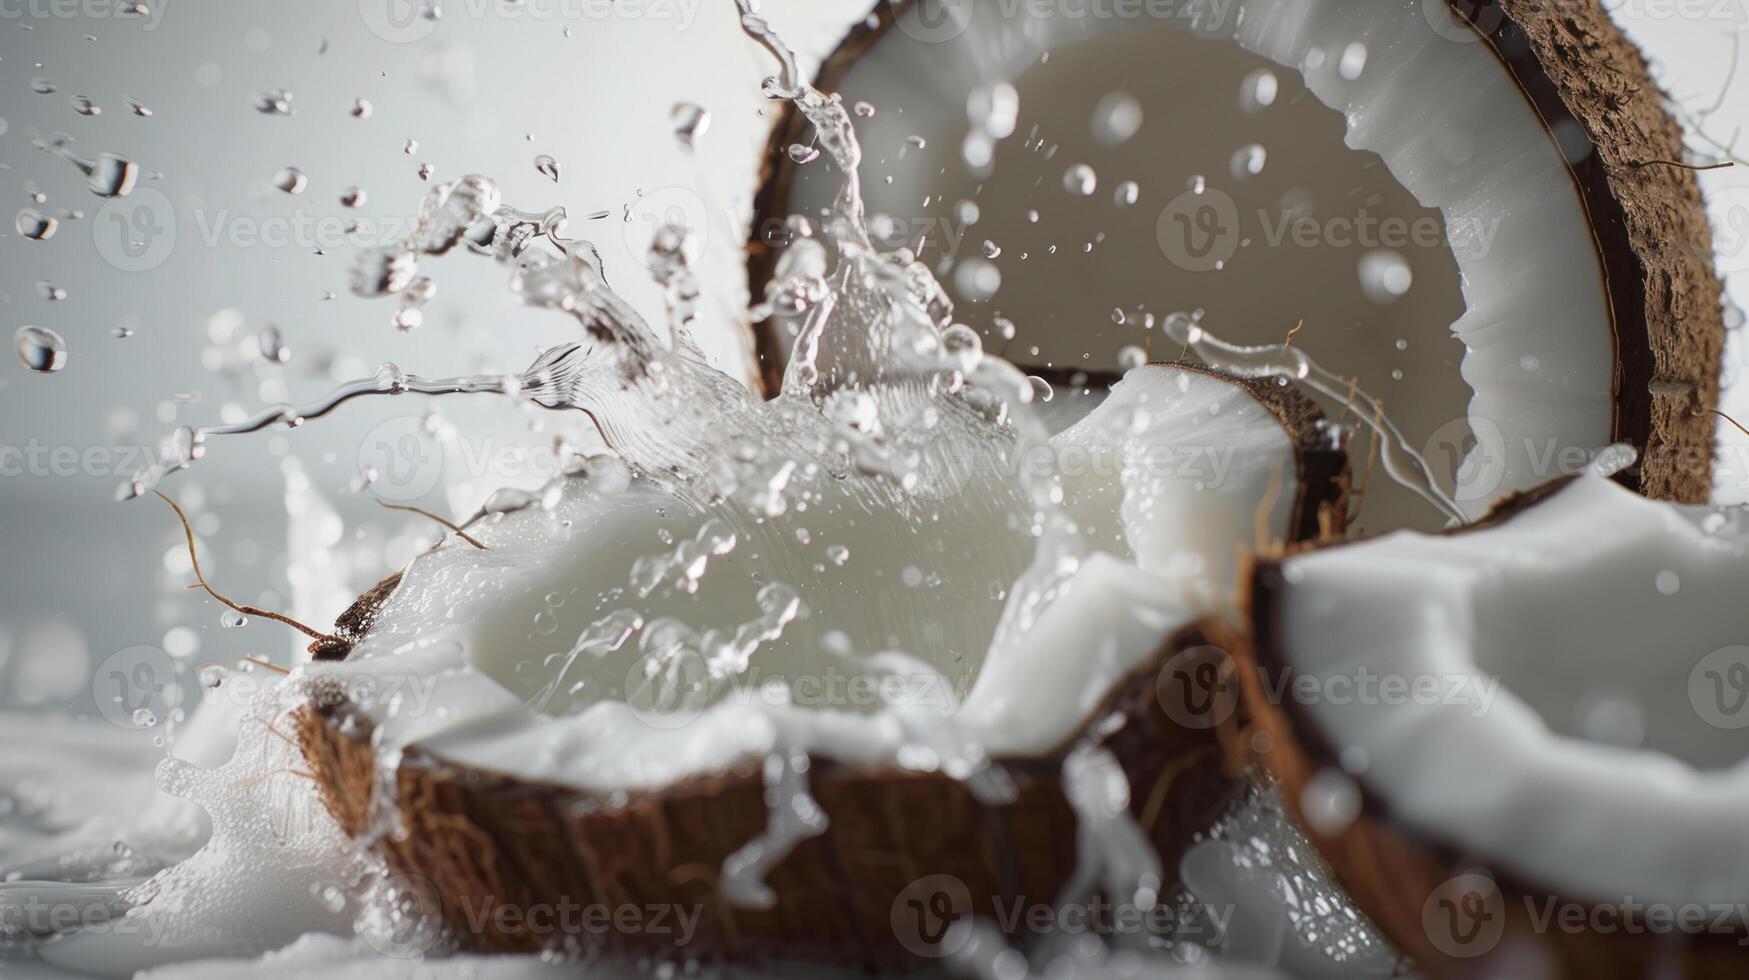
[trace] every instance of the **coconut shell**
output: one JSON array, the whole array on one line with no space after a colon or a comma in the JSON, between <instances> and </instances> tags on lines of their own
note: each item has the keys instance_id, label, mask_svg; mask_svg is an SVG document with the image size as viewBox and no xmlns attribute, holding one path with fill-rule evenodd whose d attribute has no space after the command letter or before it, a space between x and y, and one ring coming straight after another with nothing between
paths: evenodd
<instances>
[{"instance_id":1,"label":"coconut shell","mask_svg":"<svg viewBox=\"0 0 1749 980\"><path fill-rule=\"evenodd\" d=\"M1749 977L1749 932L1740 927L1685 935L1647 929L1644 911L1615 915L1621 904L1566 895L1515 874L1490 856L1462 852L1453 845L1413 831L1392 818L1389 802L1362 774L1353 777L1362 794L1362 813L1342 830L1328 834L1306 819L1301 807L1309 783L1321 769L1340 769L1338 754L1301 703L1276 703L1267 692L1262 677L1280 677L1291 668L1282 616L1284 594L1290 589L1279 557L1257 560L1249 584L1250 638L1234 644L1234 671L1247 718L1265 734L1264 762L1280 783L1284 800L1344 890L1400 951L1414 959L1423 972L1437 978L1658 978L1662 979ZM1482 522L1447 533L1464 534L1501 524L1551 498L1572 481L1568 477L1505 499ZM1550 908L1563 915L1585 914L1577 927L1549 927L1545 921Z\"/></svg>"},{"instance_id":2,"label":"coconut shell","mask_svg":"<svg viewBox=\"0 0 1749 980\"><path fill-rule=\"evenodd\" d=\"M414 747L407 750L394 776L402 836L372 834L371 798L376 779L370 721L341 697L318 699L297 711L297 736L324 803L348 836L370 843L396 875L410 875L464 949L532 953L555 945L677 959L798 957L873 968L905 964L933 952L918 945L919 920L907 918L919 882L951 880L973 914L992 919L997 909L1052 904L1080 864L1076 818L1062 790L1062 761L1072 749L1091 741L1116 757L1133 788L1130 809L1170 872L1190 842L1232 802L1251 756L1240 746L1244 721L1233 702L1187 706L1171 682L1190 659L1226 658L1236 641L1226 626L1212 620L1180 629L1113 690L1072 739L1043 756L997 759L1016 784L1016 799L1004 805L982 804L962 782L940 774L810 760L809 789L829 821L823 835L803 841L765 877L777 900L769 909L735 907L717 884L724 860L767 829L767 806L760 762L646 792L598 794L456 764ZM1343 530L1347 509L1347 454L1328 443L1317 406L1297 390L1269 384L1243 384L1283 425L1299 448L1299 491L1289 523L1290 541ZM697 933L681 947L672 931L613 929L557 934L521 918L536 908L649 909L658 906L697 912ZM360 641L400 582L397 574L369 591L337 621L337 636Z\"/></svg>"},{"instance_id":3,"label":"coconut shell","mask_svg":"<svg viewBox=\"0 0 1749 980\"><path fill-rule=\"evenodd\" d=\"M1615 405L1611 439L1638 448L1642 461L1620 479L1653 498L1702 503L1711 493L1715 422L1724 335L1722 287L1713 267L1711 234L1695 174L1680 165L1685 153L1681 129L1638 48L1621 33L1599 0L1551 4L1528 0L1427 0L1446 3L1484 38L1561 146L1594 232L1603 271L1616 350ZM755 207L755 234L748 247L751 292L758 297L775 272L778 251L758 232L781 226L796 169L785 148L804 139L808 123L787 106L776 122L767 147ZM823 91L836 91L854 65L916 0L879 3L824 62L814 84ZM760 369L768 392L778 391L789 344L772 320L754 326Z\"/></svg>"}]
</instances>

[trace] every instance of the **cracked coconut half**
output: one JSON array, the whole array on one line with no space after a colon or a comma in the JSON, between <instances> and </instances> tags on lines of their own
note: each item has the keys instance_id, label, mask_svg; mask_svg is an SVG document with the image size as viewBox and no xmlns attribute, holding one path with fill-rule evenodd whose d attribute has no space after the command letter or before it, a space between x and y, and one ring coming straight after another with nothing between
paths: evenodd
<instances>
[{"instance_id":1,"label":"cracked coconut half","mask_svg":"<svg viewBox=\"0 0 1749 980\"><path fill-rule=\"evenodd\" d=\"M996 2L879 4L824 63L819 84L858 105L857 129L868 151L870 225L883 245L912 247L953 292L991 350L1071 391L1097 393L1143 351L1172 357L1179 350L1155 326L1168 312L1194 302L1212 330L1245 344L1292 342L1379 399L1429 463L1437 483L1473 520L1506 495L1583 468L1589 455L1614 442L1634 445L1642 462L1622 479L1654 498L1707 499L1724 328L1702 201L1676 125L1641 56L1612 23L1603 3L1269 0L1172 7L1172 16L1050 16ZM750 270L754 296L765 289L789 235L789 214L818 215L838 181L805 117L792 111L778 124L768 151ZM1442 526L1412 493L1381 485L1356 515L1361 530ZM757 330L768 381L780 377L796 327L780 300Z\"/></svg>"},{"instance_id":2,"label":"cracked coconut half","mask_svg":"<svg viewBox=\"0 0 1749 980\"><path fill-rule=\"evenodd\" d=\"M1749 624L1741 610L1749 583L1749 515L1742 509L1652 502L1599 475L1582 475L1514 498L1479 525L1439 537L1403 532L1364 542L1315 548L1260 562L1251 581L1252 646L1238 661L1237 679L1252 714L1270 735L1269 767L1340 882L1394 943L1434 976L1735 977L1749 969L1749 859L1743 814L1749 810Z\"/></svg>"}]
</instances>

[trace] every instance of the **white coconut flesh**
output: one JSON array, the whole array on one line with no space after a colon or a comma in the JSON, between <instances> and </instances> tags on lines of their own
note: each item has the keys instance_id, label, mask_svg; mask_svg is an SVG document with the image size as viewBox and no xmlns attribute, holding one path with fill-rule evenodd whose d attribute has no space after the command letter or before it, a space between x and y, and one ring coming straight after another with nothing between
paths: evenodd
<instances>
[{"instance_id":1,"label":"white coconut flesh","mask_svg":"<svg viewBox=\"0 0 1749 980\"><path fill-rule=\"evenodd\" d=\"M1737 905L1749 889L1749 711L1740 711L1749 638L1742 597L1749 591L1749 511L1652 503L1599 476L1584 476L1501 525L1441 538L1406 532L1287 559L1277 611L1283 667L1331 696L1287 697L1343 760L1365 762L1360 781L1379 796L1386 814L1422 834L1570 898Z\"/></svg>"},{"instance_id":2,"label":"white coconut flesh","mask_svg":"<svg viewBox=\"0 0 1749 980\"><path fill-rule=\"evenodd\" d=\"M1229 613L1229 583L1204 587L1210 577L1230 578L1235 551L1254 545L1258 519L1270 537L1283 536L1297 485L1293 439L1247 390L1205 373L1152 364L1135 370L1106 403L1054 441L1054 455L1073 462L1082 446L1100 447L1091 467L1065 467L1064 490L1073 517L1087 522L1091 546L1061 591L1014 640L992 645L1006 590L1031 557L1032 533L1007 527L1014 514L982 503L1000 497L999 487L970 484L940 504L955 520L915 527L872 508L834 510L826 501L751 521L683 502L604 456L585 475L560 479L540 503L474 523L469 529L486 551L453 540L415 561L348 664L311 668L350 677L386 746L416 745L451 762L589 790L652 788L762 757L780 744L851 762L892 762L964 772L984 755L1042 754L1068 741L1120 678L1156 651L1172 632L1204 613ZM1188 450L1220 446L1220 472L1210 475L1181 463ZM439 677L430 703L418 703L390 680ZM655 589L640 589L655 562L665 571ZM970 754L955 758L942 737Z\"/></svg>"},{"instance_id":3,"label":"white coconut flesh","mask_svg":"<svg viewBox=\"0 0 1749 980\"><path fill-rule=\"evenodd\" d=\"M835 88L876 111L856 122L867 152L862 168L874 230L916 248L958 298L961 318L985 331L986 346L1023 366L1114 371L1123 348L1150 346L1153 357L1177 354L1145 317L1201 307L1210 330L1241 343L1277 343L1303 318L1296 345L1377 397L1430 462L1438 482L1475 516L1506 494L1550 479L1548 448L1598 450L1612 438L1614 345L1598 249L1566 158L1591 152L1578 130L1551 134L1489 46L1440 1L1383 3L1361 0L1240 0L1176 18L1003 16L1005 3L939 5L932 21L907 12L859 57ZM1363 529L1440 528L1445 519L1408 493L1380 482L1359 514ZM991 91L1012 84L1019 106L1011 137L993 140L987 171L967 163L965 146L989 130ZM797 168L787 210L812 215L830 203L837 177L824 158ZM1202 268L1182 253L1179 221L1214 221L1196 243L1232 250L1220 270ZM1097 188L1085 197L1067 187L1070 169L1082 163L1097 174ZM1123 181L1138 183L1139 203L1120 207L1113 199ZM967 226L958 202L976 204L976 223ZM1310 228L1310 244L1295 244L1300 225ZM1016 325L1005 343L998 315Z\"/></svg>"}]
</instances>

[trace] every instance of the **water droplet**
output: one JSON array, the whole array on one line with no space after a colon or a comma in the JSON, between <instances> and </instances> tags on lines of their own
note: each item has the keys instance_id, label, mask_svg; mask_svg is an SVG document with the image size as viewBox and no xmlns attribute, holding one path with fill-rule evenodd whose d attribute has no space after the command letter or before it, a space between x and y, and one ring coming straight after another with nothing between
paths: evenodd
<instances>
[{"instance_id":1,"label":"water droplet","mask_svg":"<svg viewBox=\"0 0 1749 980\"><path fill-rule=\"evenodd\" d=\"M1258 69L1246 76L1241 86L1240 105L1245 112L1256 114L1274 103L1278 93L1279 83L1276 75L1268 69Z\"/></svg>"},{"instance_id":2,"label":"water droplet","mask_svg":"<svg viewBox=\"0 0 1749 980\"><path fill-rule=\"evenodd\" d=\"M1118 362L1120 369L1126 372L1142 366L1148 363L1148 355L1142 347L1134 345L1125 345L1118 353Z\"/></svg>"},{"instance_id":3,"label":"water droplet","mask_svg":"<svg viewBox=\"0 0 1749 980\"><path fill-rule=\"evenodd\" d=\"M31 82L31 87L32 91L38 94L52 94L58 91L58 87L53 82L41 77L35 77Z\"/></svg>"},{"instance_id":4,"label":"water droplet","mask_svg":"<svg viewBox=\"0 0 1749 980\"><path fill-rule=\"evenodd\" d=\"M820 153L819 148L799 143L793 143L787 149L787 153L790 159L798 165L810 163L819 157Z\"/></svg>"},{"instance_id":5,"label":"water droplet","mask_svg":"<svg viewBox=\"0 0 1749 980\"><path fill-rule=\"evenodd\" d=\"M1133 95L1123 92L1111 92L1102 97L1095 108L1092 120L1092 133L1096 140L1106 146L1117 146L1126 142L1138 132L1143 122L1143 110L1140 102Z\"/></svg>"},{"instance_id":6,"label":"water droplet","mask_svg":"<svg viewBox=\"0 0 1749 980\"><path fill-rule=\"evenodd\" d=\"M346 189L339 198L343 206L350 208L356 208L362 206L367 198L366 192L355 186Z\"/></svg>"},{"instance_id":7,"label":"water droplet","mask_svg":"<svg viewBox=\"0 0 1749 980\"><path fill-rule=\"evenodd\" d=\"M258 349L265 360L276 363L286 363L290 358L290 352L285 344L281 330L275 325L269 324L260 331L257 336Z\"/></svg>"},{"instance_id":8,"label":"water droplet","mask_svg":"<svg viewBox=\"0 0 1749 980\"><path fill-rule=\"evenodd\" d=\"M152 117L153 111L137 99L133 97L129 96L126 100L131 110L136 116L143 117Z\"/></svg>"},{"instance_id":9,"label":"water droplet","mask_svg":"<svg viewBox=\"0 0 1749 980\"><path fill-rule=\"evenodd\" d=\"M15 333L15 348L20 360L26 368L39 373L52 373L60 371L67 363L67 354L63 338L51 329L34 326L23 326Z\"/></svg>"},{"instance_id":10,"label":"water droplet","mask_svg":"<svg viewBox=\"0 0 1749 980\"><path fill-rule=\"evenodd\" d=\"M1680 578L1675 571L1666 569L1659 572L1655 578L1655 587L1660 594L1666 596L1675 595L1680 589Z\"/></svg>"},{"instance_id":11,"label":"water droplet","mask_svg":"<svg viewBox=\"0 0 1749 980\"><path fill-rule=\"evenodd\" d=\"M1388 249L1374 249L1361 257L1358 267L1361 289L1368 299L1375 303L1383 305L1393 303L1407 293L1412 286L1413 278L1412 271L1406 259L1398 252Z\"/></svg>"},{"instance_id":12,"label":"water droplet","mask_svg":"<svg viewBox=\"0 0 1749 980\"><path fill-rule=\"evenodd\" d=\"M850 554L848 547L841 544L834 544L826 547L826 554L828 558L833 564L841 566L845 564Z\"/></svg>"},{"instance_id":13,"label":"water droplet","mask_svg":"<svg viewBox=\"0 0 1749 980\"><path fill-rule=\"evenodd\" d=\"M1349 80L1355 80L1362 74L1367 62L1368 52L1366 46L1360 42L1353 42L1345 47L1338 63L1338 70L1342 78Z\"/></svg>"},{"instance_id":14,"label":"water droplet","mask_svg":"<svg viewBox=\"0 0 1749 980\"><path fill-rule=\"evenodd\" d=\"M1116 188L1114 194L1114 203L1121 208L1135 205L1139 200L1140 187L1136 181L1131 180L1120 183Z\"/></svg>"},{"instance_id":15,"label":"water droplet","mask_svg":"<svg viewBox=\"0 0 1749 980\"><path fill-rule=\"evenodd\" d=\"M972 257L959 263L954 272L954 284L957 292L969 302L983 302L994 296L1001 286L1002 280L1001 270L994 264L981 258Z\"/></svg>"},{"instance_id":16,"label":"water droplet","mask_svg":"<svg viewBox=\"0 0 1749 980\"><path fill-rule=\"evenodd\" d=\"M418 170L418 175L421 180L429 180L434 172L434 168L432 164L428 163L422 163Z\"/></svg>"},{"instance_id":17,"label":"water droplet","mask_svg":"<svg viewBox=\"0 0 1749 980\"><path fill-rule=\"evenodd\" d=\"M853 107L854 114L861 118L873 118L877 113L876 107L867 101L857 101Z\"/></svg>"},{"instance_id":18,"label":"water droplet","mask_svg":"<svg viewBox=\"0 0 1749 980\"><path fill-rule=\"evenodd\" d=\"M417 141L408 137L403 144L403 153L407 155L411 155L416 152L418 145Z\"/></svg>"},{"instance_id":19,"label":"water droplet","mask_svg":"<svg viewBox=\"0 0 1749 980\"><path fill-rule=\"evenodd\" d=\"M157 724L158 720L155 714L150 710L146 708L139 708L132 713L132 721L137 727L146 728L152 727Z\"/></svg>"},{"instance_id":20,"label":"water droplet","mask_svg":"<svg viewBox=\"0 0 1749 980\"><path fill-rule=\"evenodd\" d=\"M88 96L77 94L71 97L70 102L77 113L84 116L96 116L101 114L101 108L94 103Z\"/></svg>"},{"instance_id":21,"label":"water droplet","mask_svg":"<svg viewBox=\"0 0 1749 980\"><path fill-rule=\"evenodd\" d=\"M550 155L542 154L535 157L534 164L536 171L555 183L559 183L559 166L556 160Z\"/></svg>"},{"instance_id":22,"label":"water droplet","mask_svg":"<svg viewBox=\"0 0 1749 980\"><path fill-rule=\"evenodd\" d=\"M366 119L370 118L374 111L374 106L369 100L361 97L356 99L350 111L352 116L359 119Z\"/></svg>"},{"instance_id":23,"label":"water droplet","mask_svg":"<svg viewBox=\"0 0 1749 980\"><path fill-rule=\"evenodd\" d=\"M1075 164L1065 171L1063 182L1066 190L1083 197L1090 196L1097 188L1097 175L1092 167L1086 164Z\"/></svg>"},{"instance_id":24,"label":"water droplet","mask_svg":"<svg viewBox=\"0 0 1749 980\"><path fill-rule=\"evenodd\" d=\"M1307 783L1301 797L1302 812L1310 828L1317 833L1331 835L1345 830L1360 815L1361 797L1358 787L1351 778L1338 770L1326 768L1320 770Z\"/></svg>"},{"instance_id":25,"label":"water droplet","mask_svg":"<svg viewBox=\"0 0 1749 980\"><path fill-rule=\"evenodd\" d=\"M1054 389L1047 380L1037 376L1028 376L1028 380L1032 388L1034 401L1048 404L1054 397Z\"/></svg>"},{"instance_id":26,"label":"water droplet","mask_svg":"<svg viewBox=\"0 0 1749 980\"><path fill-rule=\"evenodd\" d=\"M688 149L694 148L697 139L708 130L711 120L708 110L695 103L682 101L674 104L671 111L671 117L675 137L682 146Z\"/></svg>"},{"instance_id":27,"label":"water droplet","mask_svg":"<svg viewBox=\"0 0 1749 980\"><path fill-rule=\"evenodd\" d=\"M983 243L982 248L983 253L986 258L993 259L1000 257L1002 253L1002 248L992 241L986 239Z\"/></svg>"},{"instance_id":28,"label":"water droplet","mask_svg":"<svg viewBox=\"0 0 1749 980\"><path fill-rule=\"evenodd\" d=\"M295 167L285 167L278 171L273 179L273 185L283 192L294 195L302 193L307 186L307 177L301 170Z\"/></svg>"},{"instance_id":29,"label":"water droplet","mask_svg":"<svg viewBox=\"0 0 1749 980\"><path fill-rule=\"evenodd\" d=\"M221 626L227 629L236 629L246 626L248 622L247 617L241 613L234 610L227 609L220 616Z\"/></svg>"},{"instance_id":30,"label":"water droplet","mask_svg":"<svg viewBox=\"0 0 1749 980\"><path fill-rule=\"evenodd\" d=\"M1001 316L997 316L992 320L1000 336L1006 340L1011 340L1017 335L1017 329L1015 324L1010 320Z\"/></svg>"},{"instance_id":31,"label":"water droplet","mask_svg":"<svg viewBox=\"0 0 1749 980\"><path fill-rule=\"evenodd\" d=\"M40 296L47 301L54 302L66 299L68 294L65 289L47 281L39 281L37 284Z\"/></svg>"},{"instance_id":32,"label":"water droplet","mask_svg":"<svg viewBox=\"0 0 1749 980\"><path fill-rule=\"evenodd\" d=\"M259 93L255 99L254 106L257 112L267 115L289 115L293 112L291 104L293 98L290 92L284 89Z\"/></svg>"},{"instance_id":33,"label":"water droplet","mask_svg":"<svg viewBox=\"0 0 1749 980\"><path fill-rule=\"evenodd\" d=\"M1237 149L1230 161L1230 171L1237 180L1262 173L1267 159L1266 149L1260 144L1253 143Z\"/></svg>"}]
</instances>

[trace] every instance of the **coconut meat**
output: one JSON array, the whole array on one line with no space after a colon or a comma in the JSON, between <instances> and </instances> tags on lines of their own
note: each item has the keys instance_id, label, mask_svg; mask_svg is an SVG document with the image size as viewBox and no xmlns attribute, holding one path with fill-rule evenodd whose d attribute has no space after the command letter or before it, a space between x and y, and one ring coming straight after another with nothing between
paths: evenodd
<instances>
[{"instance_id":1,"label":"coconut meat","mask_svg":"<svg viewBox=\"0 0 1749 980\"><path fill-rule=\"evenodd\" d=\"M943 275L943 283L986 282L985 263L1003 273L994 294L959 289L968 323L1005 314L1020 330L1004 350L1020 364L1110 369L1123 348L1150 339L1137 304L1156 312L1201 306L1213 330L1246 344L1275 343L1302 317L1307 327L1297 342L1329 369L1358 378L1429 458L1439 482L1475 517L1507 493L1545 482L1550 449L1600 449L1613 438L1615 350L1600 255L1570 165L1594 151L1577 126L1551 132L1488 42L1440 1L1387 3L1370 0L1237 0L1171 18L1009 16L1003 3L974 3L921 15L916 4L848 67L836 89L879 110L856 124L869 154L868 211L897 217L894 232L969 271ZM1397 247L1415 279L1403 294L1366 299L1358 229L1329 223L1369 217L1422 223L1422 208L1437 216L1448 248ZM1233 253L1219 270L1191 267L1168 248L1175 216L1234 233ZM1440 528L1444 519L1407 493L1381 485L1361 515L1368 528ZM1140 129L1118 146L1089 146L1109 115L1086 80L1109 78L1113 96L1129 92L1140 111ZM837 191L829 168L796 167L787 209L814 215ZM1318 233L1316 249L1272 240L1271 222L1304 215ZM1240 79L1271 72L1272 103L1241 108ZM1078 162L1094 165L1099 188L1085 197L1064 188L1065 170ZM1269 153L1259 172L1229 173L1229 157L1254 140ZM1002 85L1018 95L1018 122L987 123ZM919 185L943 203L933 225L917 221ZM1139 182L1140 203L1114 207L1113 189L1125 179ZM958 199L975 200L981 217L968 226L951 214ZM1186 185L1206 184L1209 203L1203 210ZM966 149L992 128L994 149ZM993 260L978 245L987 238L1002 248ZM1121 324L1108 318L1114 306L1130 312ZM966 160L991 156L987 172Z\"/></svg>"},{"instance_id":2,"label":"coconut meat","mask_svg":"<svg viewBox=\"0 0 1749 980\"><path fill-rule=\"evenodd\" d=\"M1285 561L1274 616L1284 648L1274 666L1330 696L1294 698L1283 677L1265 676L1342 760L1365 760L1360 781L1380 798L1385 812L1421 834L1563 895L1601 901L1719 903L1732 908L1749 892L1749 855L1743 814L1749 811L1749 727L1718 698L1741 697L1743 686L1731 687L1731 664L1749 662L1749 623L1741 609L1749 581L1749 512L1649 502L1600 476L1587 475L1500 525L1441 538L1402 532L1363 543L1309 552Z\"/></svg>"},{"instance_id":3,"label":"coconut meat","mask_svg":"<svg viewBox=\"0 0 1749 980\"><path fill-rule=\"evenodd\" d=\"M1103 405L1053 441L1072 515L1100 538L1031 626L962 667L938 645L978 620L992 571L1014 575L1013 556L999 548L941 550L956 564L927 568L939 578L923 589L889 559L931 535L996 537L999 521L938 531L890 526L865 510L837 525L817 513L794 516L812 529L803 545L789 516L734 525L734 547L697 532L723 513L677 498L608 458L596 459L587 474L560 479L542 501L471 525L483 552L453 541L415 561L348 663L322 668L369 695L371 678L436 677L429 702L363 698L380 747L417 746L450 762L593 791L652 789L795 747L850 763L890 762L923 737L936 756L911 763L970 773L986 756L1043 753L1067 743L1107 693L1179 628L1206 612L1226 612L1230 587L1202 588L1197 583L1232 569L1235 550L1252 542L1259 513L1271 535L1283 536L1296 486L1294 441L1248 391L1209 373L1153 364L1135 370ZM640 593L635 581L652 553L697 572L692 585ZM1220 474L1201 479L1171 448L1230 444ZM758 622L745 665L722 673L709 651ZM692 644L676 662L650 634L686 624ZM795 583L779 610L758 600L776 582ZM824 548L849 540L844 566L819 563ZM882 629L906 642L882 647L874 624L903 617ZM1087 446L1101 449L1093 467L1069 466ZM974 501L993 498L992 488L972 485L959 494ZM994 613L978 627L987 645L995 632ZM676 686L652 690L672 666ZM720 623L715 641L696 641Z\"/></svg>"}]
</instances>

